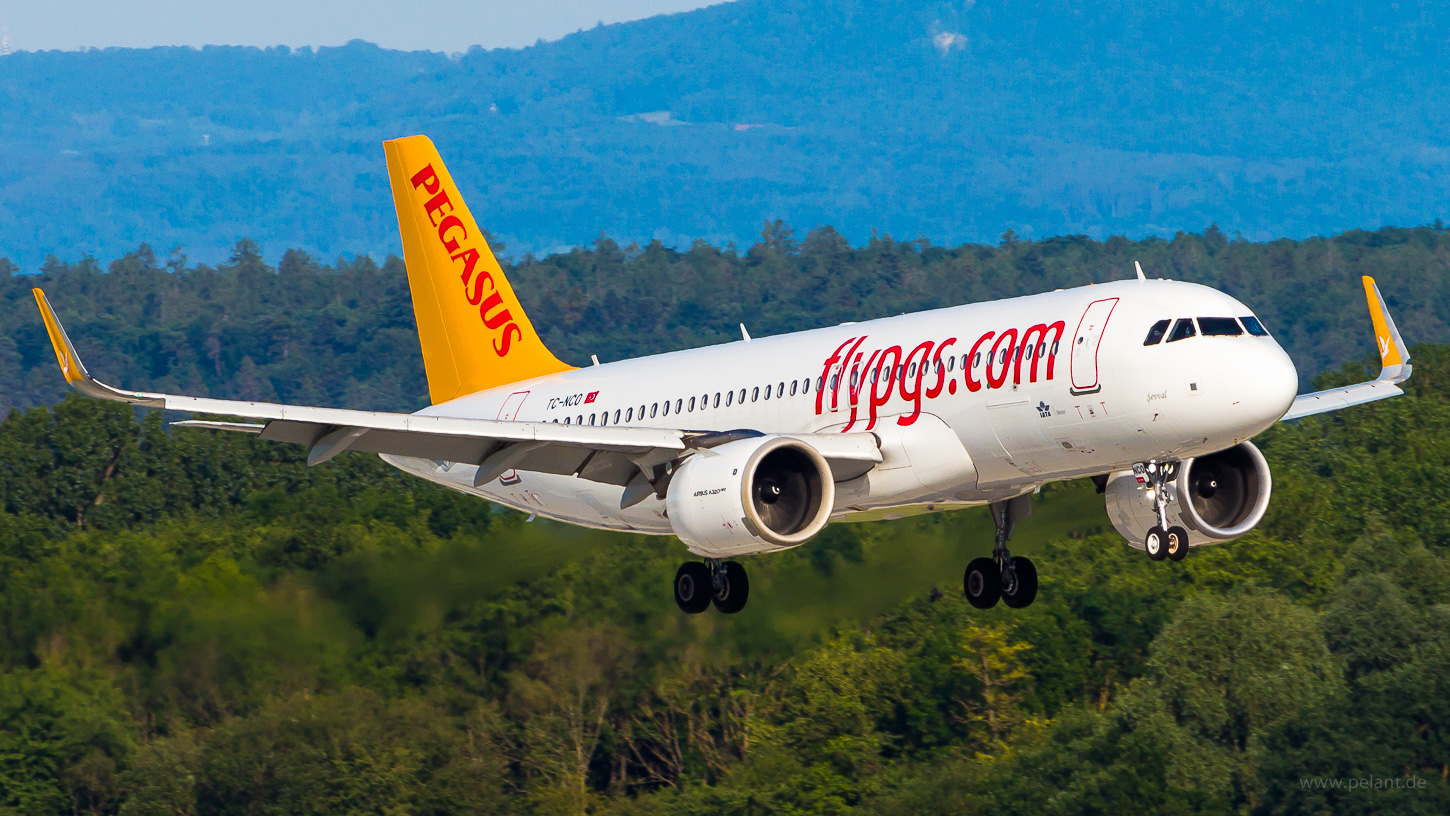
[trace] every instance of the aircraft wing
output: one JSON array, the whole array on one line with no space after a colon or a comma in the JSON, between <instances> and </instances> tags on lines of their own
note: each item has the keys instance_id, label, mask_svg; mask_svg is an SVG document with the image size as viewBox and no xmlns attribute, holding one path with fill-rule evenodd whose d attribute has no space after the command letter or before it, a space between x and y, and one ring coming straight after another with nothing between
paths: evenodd
<instances>
[{"instance_id":1,"label":"aircraft wing","mask_svg":"<svg viewBox=\"0 0 1450 816\"><path fill-rule=\"evenodd\" d=\"M1412 371L1408 350L1386 306L1373 278L1364 275L1363 282L1382 363L1381 373L1375 380L1298 396L1281 421L1291 420L1400 395L1405 392L1397 386L1409 379Z\"/></svg>"},{"instance_id":2,"label":"aircraft wing","mask_svg":"<svg viewBox=\"0 0 1450 816\"><path fill-rule=\"evenodd\" d=\"M254 420L250 422L195 420L175 422L176 426L253 433L265 440L288 442L309 446L308 465L318 465L347 450L479 465L474 486L486 485L510 469L569 475L620 486L660 483L662 466L694 449L706 448L740 437L712 432L614 426L601 427L365 411L214 399L117 389L91 377L41 289L33 292L66 381L76 390L88 396L140 406ZM883 458L873 434L803 434L798 436L821 451L839 480L859 476Z\"/></svg>"}]
</instances>

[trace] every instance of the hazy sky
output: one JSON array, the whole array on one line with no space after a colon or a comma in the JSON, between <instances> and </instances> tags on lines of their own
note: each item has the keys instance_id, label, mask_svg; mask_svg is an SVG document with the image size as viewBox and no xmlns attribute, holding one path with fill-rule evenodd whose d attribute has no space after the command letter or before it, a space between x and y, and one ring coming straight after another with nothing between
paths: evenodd
<instances>
[{"instance_id":1,"label":"hazy sky","mask_svg":"<svg viewBox=\"0 0 1450 816\"><path fill-rule=\"evenodd\" d=\"M353 39L364 39L389 48L461 52L473 45L519 47L543 39L555 39L602 21L610 23L712 5L711 0L438 0L425 3L371 0L89 0L0 0L0 18L8 22L10 45L15 50L79 49L84 47L229 44L252 45L339 45Z\"/></svg>"}]
</instances>

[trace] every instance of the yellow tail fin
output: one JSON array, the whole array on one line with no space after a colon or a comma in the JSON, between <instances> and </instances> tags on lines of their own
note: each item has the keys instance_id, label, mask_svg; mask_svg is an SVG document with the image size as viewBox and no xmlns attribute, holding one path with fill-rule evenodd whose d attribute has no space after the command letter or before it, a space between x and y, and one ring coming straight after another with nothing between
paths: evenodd
<instances>
[{"instance_id":1,"label":"yellow tail fin","mask_svg":"<svg viewBox=\"0 0 1450 816\"><path fill-rule=\"evenodd\" d=\"M546 349L514 293L432 142L423 135L385 142L387 165L404 251L405 260L432 403L437 404L488 388L572 369Z\"/></svg>"}]
</instances>

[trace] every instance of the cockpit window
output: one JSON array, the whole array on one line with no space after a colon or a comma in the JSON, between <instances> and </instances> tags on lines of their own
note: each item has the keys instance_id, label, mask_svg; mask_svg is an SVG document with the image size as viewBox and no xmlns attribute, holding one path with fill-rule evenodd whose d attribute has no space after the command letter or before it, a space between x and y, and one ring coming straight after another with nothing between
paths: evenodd
<instances>
[{"instance_id":1,"label":"cockpit window","mask_svg":"<svg viewBox=\"0 0 1450 816\"><path fill-rule=\"evenodd\" d=\"M1245 316L1240 318L1244 327L1251 336L1268 336L1268 332L1257 318L1253 316Z\"/></svg>"},{"instance_id":2,"label":"cockpit window","mask_svg":"<svg viewBox=\"0 0 1450 816\"><path fill-rule=\"evenodd\" d=\"M1157 322L1151 327L1143 344L1145 346L1151 346L1159 343L1167 331L1171 321L1168 319L1164 319Z\"/></svg>"},{"instance_id":3,"label":"cockpit window","mask_svg":"<svg viewBox=\"0 0 1450 816\"><path fill-rule=\"evenodd\" d=\"M1196 332L1192 318L1179 318L1175 324L1167 342L1173 342L1188 338L1194 337Z\"/></svg>"},{"instance_id":4,"label":"cockpit window","mask_svg":"<svg viewBox=\"0 0 1450 816\"><path fill-rule=\"evenodd\" d=\"M1236 320L1230 317L1198 317L1198 326L1204 336L1241 336L1243 332Z\"/></svg>"}]
</instances>

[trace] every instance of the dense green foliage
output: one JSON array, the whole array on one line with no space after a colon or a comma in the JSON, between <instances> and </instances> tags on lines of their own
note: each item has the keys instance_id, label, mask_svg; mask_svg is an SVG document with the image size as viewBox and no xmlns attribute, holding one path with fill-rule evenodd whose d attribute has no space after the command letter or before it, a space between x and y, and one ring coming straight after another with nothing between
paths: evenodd
<instances>
[{"instance_id":1,"label":"dense green foliage","mask_svg":"<svg viewBox=\"0 0 1450 816\"><path fill-rule=\"evenodd\" d=\"M1304 379L1374 349L1358 276L1375 275L1409 341L1450 341L1450 231L1431 227L1350 232L1330 238L1262 243L1228 239L1216 229L1162 239L1096 241L1080 236L950 247L878 237L856 248L830 227L797 236L784 224L773 223L744 251L698 243L683 252L658 244L622 247L607 239L566 253L517 259L507 271L547 344L565 360L582 366L594 352L606 360L736 340L741 321L757 336L1129 277L1135 258L1153 275L1206 283L1234 294L1255 309L1294 358ZM296 249L285 254L275 269L264 264L253 242L240 241L226 265L193 267L178 257L164 263L146 245L101 269L96 262L48 262L39 275L22 275L0 258L0 409L51 404L65 391L29 289L43 286L91 370L107 382L137 389L356 408L415 410L426 403L427 393L403 264L391 257L380 266L364 256L325 267Z\"/></svg>"},{"instance_id":2,"label":"dense green foliage","mask_svg":"<svg viewBox=\"0 0 1450 816\"><path fill-rule=\"evenodd\" d=\"M1420 345L1409 396L1272 429L1260 441L1275 471L1275 505L1260 529L1235 543L1196 551L1183 563L1151 563L1110 532L1090 485L1050 486L1018 539L1038 559L1043 591L1030 610L973 611L959 596L954 575L990 542L982 510L834 528L802 549L752 560L753 603L737 617L678 615L667 584L684 551L672 540L581 531L524 519L390 472L378 459L351 453L309 470L297 450L194 430L165 431L156 415L76 398L9 416L0 433L0 813L797 814L1284 813L1445 813L1450 807L1450 508L1443 485L1450 484L1450 348ZM1365 778L1413 788L1347 790L1314 785ZM1353 365L1322 380L1326 384L1364 377Z\"/></svg>"},{"instance_id":3,"label":"dense green foliage","mask_svg":"<svg viewBox=\"0 0 1450 816\"><path fill-rule=\"evenodd\" d=\"M876 230L911 239L921 232L949 242L992 240L1009 226L1022 234L1163 235L1216 223L1255 238L1327 234L1356 226L1427 223L1447 214L1450 8L1430 2L1179 0L1172 2L1032 0L741 0L681 14L601 27L530 48L447 54L386 51L365 43L322 49L172 48L14 53L0 64L0 251L33 272L48 252L113 258L144 240L218 264L239 234L321 255L361 251L381 256L399 246L380 142L420 131L434 137L482 223L520 248L537 252L588 242L604 231L626 242L750 241L762 220L836 225L855 243ZM458 26L441 5L417 11L438 26Z\"/></svg>"}]
</instances>

